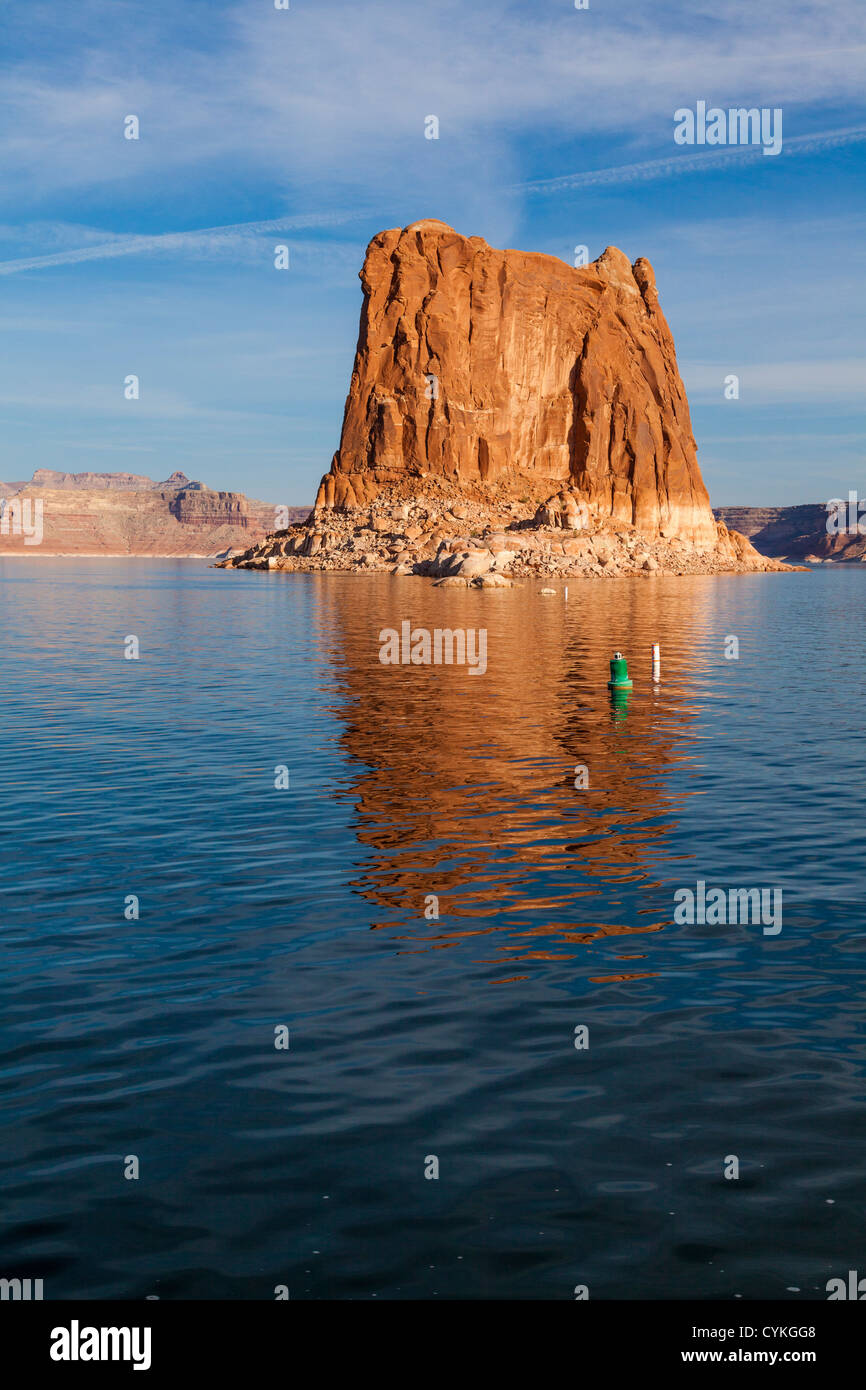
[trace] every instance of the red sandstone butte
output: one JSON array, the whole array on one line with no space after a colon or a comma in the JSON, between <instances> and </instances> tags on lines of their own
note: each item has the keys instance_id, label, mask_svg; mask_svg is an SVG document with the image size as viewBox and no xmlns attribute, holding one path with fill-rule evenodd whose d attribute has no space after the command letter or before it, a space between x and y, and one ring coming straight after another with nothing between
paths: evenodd
<instances>
[{"instance_id":1,"label":"red sandstone butte","mask_svg":"<svg viewBox=\"0 0 866 1390\"><path fill-rule=\"evenodd\" d=\"M432 474L459 490L474 483L494 483L512 493L570 490L586 499L596 516L630 524L647 537L677 537L705 550L717 546L719 535L699 468L686 395L678 370L672 335L659 305L653 269L643 257L633 264L613 246L587 266L575 268L549 255L494 249L478 236L465 237L438 220L380 232L369 245L361 275L364 297L358 342L339 448L318 492L316 507L342 509L369 504L384 487Z\"/></svg>"}]
</instances>

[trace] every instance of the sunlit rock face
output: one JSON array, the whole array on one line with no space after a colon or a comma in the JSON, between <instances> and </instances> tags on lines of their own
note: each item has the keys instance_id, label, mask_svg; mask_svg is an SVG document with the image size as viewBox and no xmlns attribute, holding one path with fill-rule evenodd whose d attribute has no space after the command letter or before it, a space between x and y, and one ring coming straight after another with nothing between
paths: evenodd
<instances>
[{"instance_id":1,"label":"sunlit rock face","mask_svg":"<svg viewBox=\"0 0 866 1390\"><path fill-rule=\"evenodd\" d=\"M71 473L39 468L30 481L0 486L0 555L121 555L212 556L245 549L265 537L274 524L278 509L235 492L215 491L177 471L161 483L144 476L125 473ZM309 513L309 508L283 508L288 521L298 521Z\"/></svg>"},{"instance_id":2,"label":"sunlit rock face","mask_svg":"<svg viewBox=\"0 0 866 1390\"><path fill-rule=\"evenodd\" d=\"M453 483L455 494L489 484L518 496L529 489L537 497L567 488L591 507L594 515L631 525L647 537L677 537L701 548L713 549L720 539L699 469L685 391L679 374L672 336L659 304L652 266L643 258L631 265L624 254L611 246L594 262L576 269L551 256L491 248L481 237L465 237L439 221L383 231L370 242L361 274L364 296L359 337L339 448L318 492L317 507L342 509L368 505L387 486L427 475Z\"/></svg>"}]
</instances>

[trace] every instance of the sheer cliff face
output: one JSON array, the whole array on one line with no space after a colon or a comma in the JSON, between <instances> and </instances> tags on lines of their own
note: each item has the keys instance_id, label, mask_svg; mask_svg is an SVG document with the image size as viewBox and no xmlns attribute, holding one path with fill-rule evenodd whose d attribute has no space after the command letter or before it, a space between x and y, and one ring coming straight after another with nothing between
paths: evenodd
<instances>
[{"instance_id":1,"label":"sheer cliff face","mask_svg":"<svg viewBox=\"0 0 866 1390\"><path fill-rule=\"evenodd\" d=\"M463 237L441 222L428 221L382 232L370 242L361 276L364 294L359 338L339 449L320 487L316 506L344 508L369 503L384 485L427 473L453 480L456 493L477 483L497 483L511 491L573 489L604 516L635 525L645 535L677 536L709 548L717 543L717 531L697 463L687 401L677 367L672 336L659 306L652 267L643 259L633 265L614 247L590 264L577 270L550 256L492 249L480 237Z\"/></svg>"}]
</instances>

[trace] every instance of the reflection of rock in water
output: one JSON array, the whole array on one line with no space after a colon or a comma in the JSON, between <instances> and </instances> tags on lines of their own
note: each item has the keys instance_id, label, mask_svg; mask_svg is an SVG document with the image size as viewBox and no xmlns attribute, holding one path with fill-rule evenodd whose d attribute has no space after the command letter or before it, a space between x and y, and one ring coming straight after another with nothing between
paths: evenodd
<instances>
[{"instance_id":1,"label":"reflection of rock in water","mask_svg":"<svg viewBox=\"0 0 866 1390\"><path fill-rule=\"evenodd\" d=\"M624 900L623 886L651 882L653 861L662 855L682 791L672 794L666 774L689 758L687 744L693 717L677 688L695 679L698 658L689 655L704 633L713 580L628 581L608 586L572 585L569 601L539 597L535 586L502 594L433 590L415 580L324 578L316 589L334 671L334 712L344 724L342 744L362 765L350 793L357 801L357 840L371 852L353 886L385 911L382 922L411 948L441 948L471 934L492 936L485 958L504 947L510 960L544 958L563 944L661 930L665 921ZM414 628L487 628L488 671L472 678L465 667L383 666L379 661L378 631L409 618ZM606 686L610 653L617 646L628 654L635 685L626 708L613 709ZM667 682L655 693L650 678L651 642L661 641ZM424 920L425 899L438 896L440 920ZM589 787L575 787L577 764L588 766Z\"/></svg>"}]
</instances>

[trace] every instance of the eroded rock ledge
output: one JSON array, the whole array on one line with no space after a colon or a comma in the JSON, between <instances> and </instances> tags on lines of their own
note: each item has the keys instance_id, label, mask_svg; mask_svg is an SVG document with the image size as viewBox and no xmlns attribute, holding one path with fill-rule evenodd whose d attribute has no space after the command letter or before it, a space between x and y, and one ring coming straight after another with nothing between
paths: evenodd
<instances>
[{"instance_id":1,"label":"eroded rock ledge","mask_svg":"<svg viewBox=\"0 0 866 1390\"><path fill-rule=\"evenodd\" d=\"M565 491L541 502L528 496L516 501L492 487L478 486L456 497L441 481L427 478L418 494L406 483L382 491L371 507L315 510L307 521L276 533L244 553L225 560L220 567L290 571L357 571L426 576L450 586L507 587L516 579L532 576L584 576L613 577L638 574L782 571L792 568L759 554L744 537L718 523L715 546L707 548L676 538L647 538L634 527L600 515L576 493Z\"/></svg>"}]
</instances>

